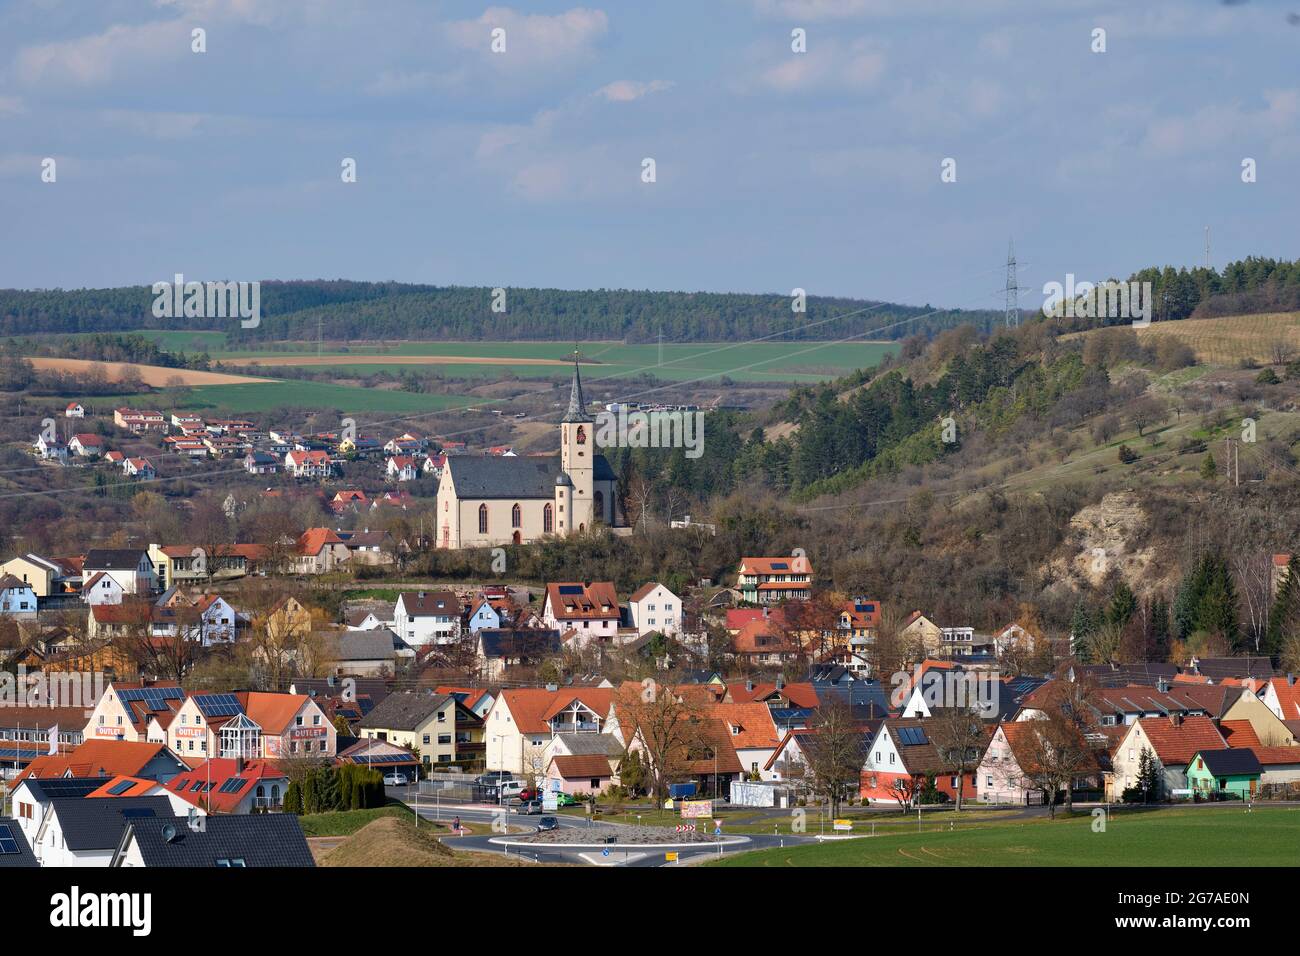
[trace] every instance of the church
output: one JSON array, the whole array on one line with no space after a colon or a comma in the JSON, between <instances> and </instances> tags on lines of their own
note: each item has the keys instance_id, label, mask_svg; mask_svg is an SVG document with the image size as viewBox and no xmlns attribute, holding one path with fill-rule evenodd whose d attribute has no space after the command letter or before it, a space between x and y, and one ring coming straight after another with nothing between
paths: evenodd
<instances>
[{"instance_id":1,"label":"church","mask_svg":"<svg viewBox=\"0 0 1300 956\"><path fill-rule=\"evenodd\" d=\"M595 450L593 419L588 413L576 359L568 406L560 427L561 451L558 463L554 456L525 456L447 455L437 494L438 542L440 547L454 549L529 543L547 535L562 535L585 531L598 524L616 525L616 477L606 458Z\"/></svg>"}]
</instances>

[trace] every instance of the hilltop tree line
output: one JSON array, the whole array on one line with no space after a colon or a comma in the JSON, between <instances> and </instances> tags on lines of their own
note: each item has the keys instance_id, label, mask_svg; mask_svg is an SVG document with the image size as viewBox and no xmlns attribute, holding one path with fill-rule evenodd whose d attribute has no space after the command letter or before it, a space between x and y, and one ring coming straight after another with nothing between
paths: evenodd
<instances>
[{"instance_id":1,"label":"hilltop tree line","mask_svg":"<svg viewBox=\"0 0 1300 956\"><path fill-rule=\"evenodd\" d=\"M1126 281L1152 284L1153 321L1161 321L1300 309L1300 260L1291 261L1252 256L1226 265L1221 272L1212 268L1149 267L1132 273ZM1130 317L1076 316L1052 319L1061 332L1071 332L1130 322Z\"/></svg>"},{"instance_id":2,"label":"hilltop tree line","mask_svg":"<svg viewBox=\"0 0 1300 956\"><path fill-rule=\"evenodd\" d=\"M137 329L204 328L227 332L228 344L250 346L281 340L312 340L320 333L332 340L506 340L651 342L661 336L671 342L743 340L786 333L780 340L828 340L849 337L895 339L917 334L933 335L956 324L971 324L987 333L1001 321L1001 314L986 310L937 312L928 306L907 306L839 297L808 297L806 313L792 313L790 295L609 290L506 289L505 312L493 312L493 290L485 287L457 287L340 281L262 282L261 295L262 322L257 329L242 329L235 320L157 318L152 314L153 292L144 286L97 290L0 290L0 336L41 333L108 332Z\"/></svg>"}]
</instances>

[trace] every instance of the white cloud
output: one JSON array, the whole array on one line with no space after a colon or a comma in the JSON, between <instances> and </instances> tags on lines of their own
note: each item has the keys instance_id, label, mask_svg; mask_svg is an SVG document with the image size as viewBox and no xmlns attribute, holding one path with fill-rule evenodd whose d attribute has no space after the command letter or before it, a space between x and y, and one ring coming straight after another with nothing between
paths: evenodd
<instances>
[{"instance_id":1,"label":"white cloud","mask_svg":"<svg viewBox=\"0 0 1300 956\"><path fill-rule=\"evenodd\" d=\"M85 86L106 84L125 68L193 55L190 49L190 28L183 23L157 21L138 25L114 25L101 33L71 40L23 48L18 54L15 66L18 79L27 85L62 84Z\"/></svg>"},{"instance_id":2,"label":"white cloud","mask_svg":"<svg viewBox=\"0 0 1300 956\"><path fill-rule=\"evenodd\" d=\"M674 85L671 81L655 80L646 82L627 80L620 80L608 84L597 91L596 96L603 96L607 102L630 102L651 94L668 90Z\"/></svg>"},{"instance_id":3,"label":"white cloud","mask_svg":"<svg viewBox=\"0 0 1300 956\"><path fill-rule=\"evenodd\" d=\"M15 96L6 96L0 95L0 116L13 115L18 115L25 112L25 108L22 98Z\"/></svg>"},{"instance_id":4,"label":"white cloud","mask_svg":"<svg viewBox=\"0 0 1300 956\"><path fill-rule=\"evenodd\" d=\"M448 36L457 46L480 53L507 68L557 62L566 63L590 53L596 44L608 31L608 17L603 11L584 8L574 8L556 15L526 14L504 7L490 7L476 19L451 22L446 28ZM498 54L491 51L492 31L497 28L505 29L505 52Z\"/></svg>"},{"instance_id":5,"label":"white cloud","mask_svg":"<svg viewBox=\"0 0 1300 956\"><path fill-rule=\"evenodd\" d=\"M886 61L884 54L873 48L869 41L861 40L845 43L835 40L816 40L810 37L808 53L793 53L787 49L782 51L773 65L758 68L758 76L747 85L789 93L810 91L866 89L874 85L884 73Z\"/></svg>"},{"instance_id":6,"label":"white cloud","mask_svg":"<svg viewBox=\"0 0 1300 956\"><path fill-rule=\"evenodd\" d=\"M1263 108L1251 109L1240 104L1210 104L1186 116L1161 119L1151 124L1140 146L1147 154L1158 156L1174 156L1234 143L1241 144L1242 156L1251 155L1252 150L1295 133L1300 115L1300 89L1290 88L1265 91Z\"/></svg>"}]
</instances>

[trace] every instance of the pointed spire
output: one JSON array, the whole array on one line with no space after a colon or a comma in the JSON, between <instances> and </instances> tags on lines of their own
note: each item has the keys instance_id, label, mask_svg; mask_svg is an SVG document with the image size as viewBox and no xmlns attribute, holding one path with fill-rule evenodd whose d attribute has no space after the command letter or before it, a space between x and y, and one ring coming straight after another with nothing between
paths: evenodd
<instances>
[{"instance_id":1,"label":"pointed spire","mask_svg":"<svg viewBox=\"0 0 1300 956\"><path fill-rule=\"evenodd\" d=\"M574 354L574 366L570 398L567 410L563 420L566 423L589 422L593 420L587 412L587 405L583 394L578 363L578 351L575 347Z\"/></svg>"}]
</instances>

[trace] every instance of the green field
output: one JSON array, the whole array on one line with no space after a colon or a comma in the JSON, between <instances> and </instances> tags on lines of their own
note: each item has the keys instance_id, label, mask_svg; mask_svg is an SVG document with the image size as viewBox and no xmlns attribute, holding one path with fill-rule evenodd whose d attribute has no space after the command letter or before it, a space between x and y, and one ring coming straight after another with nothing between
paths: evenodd
<instances>
[{"instance_id":1,"label":"green field","mask_svg":"<svg viewBox=\"0 0 1300 956\"><path fill-rule=\"evenodd\" d=\"M1031 866L1295 866L1300 859L1300 807L1265 807L1248 814L1239 806L1115 813L1104 832L1093 832L1091 815L1080 813L1071 818L969 826L958 830L881 836L751 852L722 858L706 865L755 867L881 866L1002 867Z\"/></svg>"},{"instance_id":2,"label":"green field","mask_svg":"<svg viewBox=\"0 0 1300 956\"><path fill-rule=\"evenodd\" d=\"M333 408L345 413L368 412L400 413L437 411L472 404L473 400L466 397L359 388L322 382L285 380L272 382L202 386L191 388L187 397L178 398L173 407L190 410L221 410L251 412L265 411L284 406L307 407L321 409ZM159 398L155 395L148 399L156 404Z\"/></svg>"},{"instance_id":3,"label":"green field","mask_svg":"<svg viewBox=\"0 0 1300 956\"><path fill-rule=\"evenodd\" d=\"M876 365L885 354L897 352L898 343L865 341L842 343L774 342L754 343L711 343L663 344L661 364L658 344L627 345L616 342L592 342L579 345L583 359L595 363L583 371L592 380L627 378L647 374L670 381L715 380L723 375L742 382L816 382ZM561 366L457 363L402 366L365 361L379 356L439 356L493 359L531 358L567 361L572 355L572 342L395 342L391 343L359 343L342 348L329 342L321 357L338 358L338 363L320 366L353 374L367 374L381 371L434 370L449 378L491 378L507 371L519 377L561 378L568 373ZM254 349L228 348L225 332L144 330L138 333L152 339L169 351L207 351L213 360L256 358L273 367L276 358L316 357L314 342L278 343L273 347Z\"/></svg>"}]
</instances>

